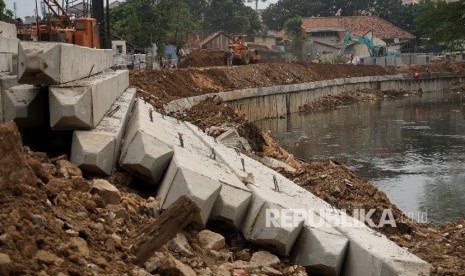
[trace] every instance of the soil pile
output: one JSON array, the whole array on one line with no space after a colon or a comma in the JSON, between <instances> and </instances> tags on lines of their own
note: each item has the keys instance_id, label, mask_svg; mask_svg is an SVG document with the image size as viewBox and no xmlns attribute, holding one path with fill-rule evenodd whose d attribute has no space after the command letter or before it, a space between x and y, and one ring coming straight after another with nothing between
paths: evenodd
<instances>
[{"instance_id":1,"label":"soil pile","mask_svg":"<svg viewBox=\"0 0 465 276\"><path fill-rule=\"evenodd\" d=\"M224 58L224 51L218 51L198 50L193 50L180 64L179 62L178 68L204 67L221 66L225 65Z\"/></svg>"},{"instance_id":2,"label":"soil pile","mask_svg":"<svg viewBox=\"0 0 465 276\"><path fill-rule=\"evenodd\" d=\"M161 110L164 104L176 99L204 94L256 87L266 87L278 85L292 84L338 78L394 74L392 70L376 66L333 65L321 64L277 63L271 63L269 64L259 64L244 66L197 69L167 70L161 71L132 71L130 75L131 85L137 88L138 93L157 108Z\"/></svg>"}]
</instances>

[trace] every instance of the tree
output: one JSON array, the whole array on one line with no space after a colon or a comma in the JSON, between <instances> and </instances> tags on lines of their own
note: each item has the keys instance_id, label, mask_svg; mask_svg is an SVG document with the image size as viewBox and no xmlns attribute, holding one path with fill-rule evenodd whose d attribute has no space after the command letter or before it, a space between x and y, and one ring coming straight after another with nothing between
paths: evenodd
<instances>
[{"instance_id":1,"label":"tree","mask_svg":"<svg viewBox=\"0 0 465 276\"><path fill-rule=\"evenodd\" d=\"M261 30L261 24L256 13L252 8L245 6L241 0L212 0L205 18L205 30L209 33L217 31L224 31L230 33L259 33Z\"/></svg>"},{"instance_id":2,"label":"tree","mask_svg":"<svg viewBox=\"0 0 465 276\"><path fill-rule=\"evenodd\" d=\"M414 21L416 30L421 33L425 45L436 47L441 50L445 49L450 50L463 50L465 41L465 21L464 17L465 11L465 7L463 1L447 3L443 1L427 1L421 4L420 3L418 14Z\"/></svg>"},{"instance_id":3,"label":"tree","mask_svg":"<svg viewBox=\"0 0 465 276\"><path fill-rule=\"evenodd\" d=\"M6 4L5 4L4 0L0 0L0 20L3 20L8 18L12 18L14 15L12 11L6 8Z\"/></svg>"}]
</instances>

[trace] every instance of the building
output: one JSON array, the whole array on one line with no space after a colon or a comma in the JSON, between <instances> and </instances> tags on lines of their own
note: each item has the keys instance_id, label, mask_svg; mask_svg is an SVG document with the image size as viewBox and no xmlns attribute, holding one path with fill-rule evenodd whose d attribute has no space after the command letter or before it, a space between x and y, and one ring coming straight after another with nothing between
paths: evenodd
<instances>
[{"instance_id":1,"label":"building","mask_svg":"<svg viewBox=\"0 0 465 276\"><path fill-rule=\"evenodd\" d=\"M318 17L304 18L302 21L302 29L310 40L304 51L314 58L318 53L321 55L333 55L338 53L346 33L350 32L352 36L365 37L369 38L376 47L386 47L386 51L399 52L404 48L412 48L415 44L415 36L404 30L376 16L335 16L331 17ZM354 43L350 43L346 53L352 53L357 56L366 56L370 54L366 45Z\"/></svg>"},{"instance_id":2,"label":"building","mask_svg":"<svg viewBox=\"0 0 465 276\"><path fill-rule=\"evenodd\" d=\"M233 43L233 38L221 31L219 31L210 35L200 42L200 49L217 50L225 51L227 50L229 45Z\"/></svg>"}]
</instances>

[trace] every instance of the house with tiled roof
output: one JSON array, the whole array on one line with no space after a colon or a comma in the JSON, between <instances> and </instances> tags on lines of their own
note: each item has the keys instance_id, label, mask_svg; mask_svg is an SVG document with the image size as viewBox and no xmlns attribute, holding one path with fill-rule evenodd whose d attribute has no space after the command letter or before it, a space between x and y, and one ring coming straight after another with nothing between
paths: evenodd
<instances>
[{"instance_id":1,"label":"house with tiled roof","mask_svg":"<svg viewBox=\"0 0 465 276\"><path fill-rule=\"evenodd\" d=\"M335 48L339 49L346 33L350 32L352 36L364 37L369 37L377 47L386 47L388 51L394 51L399 52L404 47L408 48L413 47L415 40L415 36L408 32L396 26L391 23L376 16L334 16L332 17L318 17L304 18L302 21L302 31L306 33L311 43L309 53L314 56L316 52L323 54L334 54L338 52ZM368 48L364 45L357 45L353 44L347 49L358 56L368 55Z\"/></svg>"}]
</instances>

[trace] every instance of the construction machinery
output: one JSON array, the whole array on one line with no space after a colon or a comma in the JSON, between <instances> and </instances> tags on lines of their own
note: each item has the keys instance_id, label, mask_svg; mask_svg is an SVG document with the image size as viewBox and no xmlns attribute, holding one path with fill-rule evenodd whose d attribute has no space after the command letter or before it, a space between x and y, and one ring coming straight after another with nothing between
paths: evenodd
<instances>
[{"instance_id":1,"label":"construction machinery","mask_svg":"<svg viewBox=\"0 0 465 276\"><path fill-rule=\"evenodd\" d=\"M97 15L92 18L88 17L73 18L72 19L66 8L66 10L60 5L59 0L42 0L43 2L48 8L52 16L49 20L47 24L41 25L37 24L37 35L39 41L54 41L68 43L91 48L107 48L111 47L109 36L108 28L106 33L101 29L106 29L101 27L109 27L108 21L106 26L102 23L109 20L104 20L103 16L104 0L92 0L92 6L83 1L82 5L92 7L92 15ZM68 6L68 2L71 0L67 0L67 8ZM85 12L83 16L87 16Z\"/></svg>"},{"instance_id":2,"label":"construction machinery","mask_svg":"<svg viewBox=\"0 0 465 276\"><path fill-rule=\"evenodd\" d=\"M247 35L243 34L235 34L237 35L233 35L233 37L234 43L229 45L229 46L233 51L233 63L236 64L248 65L250 63L256 63L260 61L260 55L259 55L257 50L248 48L247 43L245 40Z\"/></svg>"},{"instance_id":3,"label":"construction machinery","mask_svg":"<svg viewBox=\"0 0 465 276\"><path fill-rule=\"evenodd\" d=\"M347 32L344 37L344 39L342 43L341 48L339 52L339 56L340 56L344 53L347 46L350 41L353 41L354 43L363 44L367 46L369 53L371 57L376 57L382 55L384 55L385 52L384 47L375 47L372 40L366 37L352 37L351 33Z\"/></svg>"}]
</instances>

